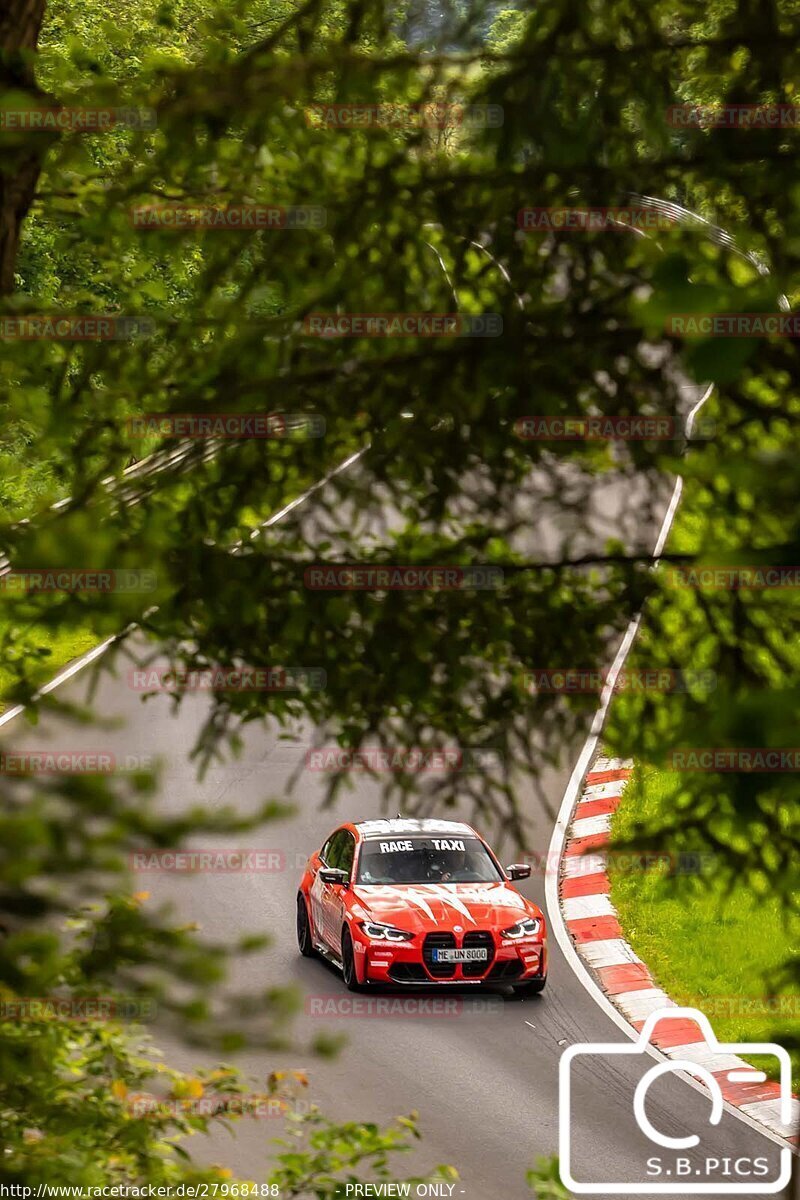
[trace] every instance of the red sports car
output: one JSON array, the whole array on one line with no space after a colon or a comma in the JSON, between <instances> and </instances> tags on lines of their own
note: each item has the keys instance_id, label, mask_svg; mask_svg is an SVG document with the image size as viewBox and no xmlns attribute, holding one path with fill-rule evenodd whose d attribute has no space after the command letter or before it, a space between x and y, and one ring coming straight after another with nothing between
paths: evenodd
<instances>
[{"instance_id":1,"label":"red sports car","mask_svg":"<svg viewBox=\"0 0 800 1200\"><path fill-rule=\"evenodd\" d=\"M399 819L373 820L340 826L307 862L297 897L297 931L300 953L308 957L318 952L341 968L346 986L355 991L369 984L398 985L509 985L519 992L541 992L548 976L545 922L541 910L508 882L530 876L531 866L518 864L503 868L485 841L468 825L452 821Z\"/></svg>"}]
</instances>

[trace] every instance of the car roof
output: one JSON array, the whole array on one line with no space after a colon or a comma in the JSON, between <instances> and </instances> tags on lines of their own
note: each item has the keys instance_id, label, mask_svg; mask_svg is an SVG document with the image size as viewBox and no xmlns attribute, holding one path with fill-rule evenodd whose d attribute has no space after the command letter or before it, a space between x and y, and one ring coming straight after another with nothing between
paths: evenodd
<instances>
[{"instance_id":1,"label":"car roof","mask_svg":"<svg viewBox=\"0 0 800 1200\"><path fill-rule=\"evenodd\" d=\"M394 818L369 820L355 823L355 827L362 838L367 839L399 835L410 835L427 836L431 835L456 836L466 836L477 837L475 830L465 823L431 818L418 819L414 818Z\"/></svg>"}]
</instances>

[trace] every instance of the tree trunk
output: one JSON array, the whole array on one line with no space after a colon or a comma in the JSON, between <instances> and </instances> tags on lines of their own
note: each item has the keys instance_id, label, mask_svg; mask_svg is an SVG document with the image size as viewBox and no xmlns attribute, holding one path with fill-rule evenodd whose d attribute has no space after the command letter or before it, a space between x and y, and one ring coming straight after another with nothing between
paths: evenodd
<instances>
[{"instance_id":1,"label":"tree trunk","mask_svg":"<svg viewBox=\"0 0 800 1200\"><path fill-rule=\"evenodd\" d=\"M42 159L51 139L39 132L31 132L23 142L18 141L19 134L6 133L0 128L0 297L13 291L14 273L22 223L31 205L41 168ZM31 98L42 98L34 78L33 61L45 9L45 0L0 0L0 96L9 90L26 92Z\"/></svg>"}]
</instances>

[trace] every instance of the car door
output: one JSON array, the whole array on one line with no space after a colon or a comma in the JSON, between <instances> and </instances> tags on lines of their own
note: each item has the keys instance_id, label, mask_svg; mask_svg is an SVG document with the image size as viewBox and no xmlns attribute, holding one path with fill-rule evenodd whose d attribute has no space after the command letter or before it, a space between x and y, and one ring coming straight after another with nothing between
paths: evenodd
<instances>
[{"instance_id":1,"label":"car door","mask_svg":"<svg viewBox=\"0 0 800 1200\"><path fill-rule=\"evenodd\" d=\"M343 907L339 897L343 890L341 886L322 882L318 871L310 892L313 917L317 934L323 943L338 955L340 951L341 914ZM333 834L320 853L321 866L331 868L348 869L346 865L348 858L351 866L355 844L351 834L345 829L339 829ZM352 842L353 850L349 851L348 842Z\"/></svg>"},{"instance_id":2,"label":"car door","mask_svg":"<svg viewBox=\"0 0 800 1200\"><path fill-rule=\"evenodd\" d=\"M330 860L334 843L340 831L336 831L327 841L319 852L319 864L309 891L309 898L311 909L311 916L316 940L327 945L327 940L325 932L325 912L323 902L326 886L319 877L319 868L332 865Z\"/></svg>"},{"instance_id":3,"label":"car door","mask_svg":"<svg viewBox=\"0 0 800 1200\"><path fill-rule=\"evenodd\" d=\"M325 885L322 900L327 944L339 956L341 949L341 934L344 917L346 888L340 884L332 885ZM355 839L352 833L345 829L337 832L331 850L332 861L328 864L347 873L348 878L351 876L355 853Z\"/></svg>"}]
</instances>

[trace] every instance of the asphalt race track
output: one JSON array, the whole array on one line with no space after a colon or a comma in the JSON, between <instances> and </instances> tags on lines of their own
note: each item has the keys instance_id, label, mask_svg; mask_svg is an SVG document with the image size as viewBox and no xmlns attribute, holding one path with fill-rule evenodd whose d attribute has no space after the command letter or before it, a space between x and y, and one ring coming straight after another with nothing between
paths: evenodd
<instances>
[{"instance_id":1,"label":"asphalt race track","mask_svg":"<svg viewBox=\"0 0 800 1200\"><path fill-rule=\"evenodd\" d=\"M335 1060L318 1059L308 1053L250 1053L235 1060L260 1090L268 1073L280 1067L307 1069L310 1077L310 1098L331 1116L385 1121L417 1109L424 1137L418 1149L397 1159L399 1177L443 1163L456 1165L461 1177L451 1195L483 1200L530 1197L524 1172L537 1158L558 1150L558 1064L563 1049L579 1041L625 1042L622 1031L598 1008L550 938L550 978L545 994L523 1000L497 995L454 994L465 1002L440 1015L348 1016L351 999L335 971L320 961L300 959L295 943L295 893L305 858L341 820L383 816L377 784L359 777L333 813L319 810L325 780L306 770L292 796L297 814L246 838L197 837L195 847L266 848L281 852L286 868L271 872L180 876L163 873L142 875L138 886L151 892L152 902L173 899L181 918L199 921L209 938L234 941L246 933L267 930L275 937L271 947L239 963L231 984L249 990L294 983L305 997L294 1031L301 1046L322 1029L349 1039ZM248 727L242 757L210 769L201 783L188 757L209 705L201 694L187 695L176 715L167 696L143 700L127 681L128 662L120 662L119 675L102 674L93 703L106 721L119 721L113 729L86 728L50 715L34 730L15 719L3 739L13 748L108 749L117 756L152 756L163 761L160 806L174 814L195 803L251 810L267 796L283 796L314 731L298 729L299 744L293 748L268 729ZM580 1065L574 1080L574 1103L581 1115L573 1132L576 1176L633 1179L654 1148L635 1127L631 1102L638 1074L628 1062L597 1062ZM668 1077L655 1084L648 1103L648 1116L666 1134L702 1133L704 1151L717 1157L766 1156L774 1163L779 1148L727 1112L715 1130L707 1126L710 1102L679 1078ZM227 1164L240 1178L262 1178L282 1126L279 1120L244 1119L229 1134L223 1130L190 1143L197 1159ZM541 803L540 787L556 809L584 739L579 739L557 770L543 770L538 782L519 780L519 798L528 819L525 852L546 856L554 822ZM637 507L637 497L613 482L603 483L594 499L599 521L617 526L620 506ZM157 1037L169 1062L186 1069L198 1064L199 1052ZM60 689L59 698L79 702L86 697L90 673L78 675ZM520 888L544 907L544 876L537 870ZM315 1016L312 1005L332 995L339 1006L330 1016ZM652 548L657 525L640 529L642 544ZM655 509L663 514L671 489L667 486ZM505 862L520 856L509 847L499 847Z\"/></svg>"}]
</instances>

